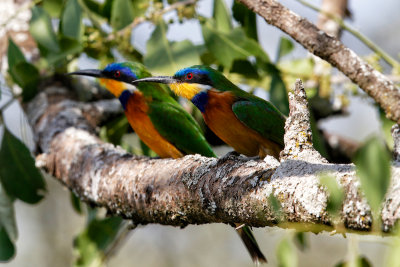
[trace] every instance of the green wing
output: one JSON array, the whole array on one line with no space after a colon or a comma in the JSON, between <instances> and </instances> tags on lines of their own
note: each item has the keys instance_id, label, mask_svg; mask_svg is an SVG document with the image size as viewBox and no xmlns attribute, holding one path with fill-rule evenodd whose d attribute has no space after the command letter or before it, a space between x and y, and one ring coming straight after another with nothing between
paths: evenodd
<instances>
[{"instance_id":1,"label":"green wing","mask_svg":"<svg viewBox=\"0 0 400 267\"><path fill-rule=\"evenodd\" d=\"M186 154L195 154L197 153L209 157L216 157L214 153L202 134L200 127L192 117L177 104L167 102L155 101L148 104L150 108L149 112L149 116L152 122L159 133L170 142L178 148L178 149Z\"/></svg>"},{"instance_id":2,"label":"green wing","mask_svg":"<svg viewBox=\"0 0 400 267\"><path fill-rule=\"evenodd\" d=\"M258 132L264 137L273 141L283 146L284 145L283 140L284 134L285 116L278 111L272 104L264 100L260 99L241 99L232 104L232 109L237 118L248 127Z\"/></svg>"}]
</instances>

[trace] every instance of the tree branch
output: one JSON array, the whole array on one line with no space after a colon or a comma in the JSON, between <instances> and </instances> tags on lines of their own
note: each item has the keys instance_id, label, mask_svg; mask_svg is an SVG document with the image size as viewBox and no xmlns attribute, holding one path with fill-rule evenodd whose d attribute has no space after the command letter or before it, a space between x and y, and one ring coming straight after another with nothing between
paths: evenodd
<instances>
[{"instance_id":1,"label":"tree branch","mask_svg":"<svg viewBox=\"0 0 400 267\"><path fill-rule=\"evenodd\" d=\"M312 53L327 61L341 71L376 101L385 111L387 117L395 122L400 123L400 93L398 88L388 79L384 75L373 68L359 57L350 49L342 44L338 39L328 35L306 19L299 16L282 5L275 0L238 0L266 20L270 24L277 27L286 33Z\"/></svg>"},{"instance_id":2,"label":"tree branch","mask_svg":"<svg viewBox=\"0 0 400 267\"><path fill-rule=\"evenodd\" d=\"M367 231L371 229L372 219L369 207L359 192L359 182L355 175L354 165L329 164L312 148L306 97L300 80L296 84L295 94L290 96L290 105L291 111L286 125L285 150L282 154L284 160L281 164L272 157L256 160L230 154L218 159L192 155L177 159L155 159L130 155L120 148L103 142L93 134L95 130L95 123L114 110L104 103L102 110L96 107L97 103L84 104L70 100L63 89L53 88L40 93L28 106L27 114L38 114L29 118L41 149L44 153L37 157L37 165L51 174L79 196L83 200L106 208L111 212L133 220L140 224L156 223L180 226L217 222L228 223L244 223L259 227L278 224L278 219L269 201L270 193L280 201L283 215L287 222L297 222L308 223L332 230L332 222L326 211L327 192L319 183L319 173L328 172L335 177L346 193L341 214L341 223L350 229ZM400 188L399 169L393 166L393 182L383 214L384 230L388 231L399 217L400 195L396 193ZM347 230L339 227L339 232Z\"/></svg>"}]
</instances>

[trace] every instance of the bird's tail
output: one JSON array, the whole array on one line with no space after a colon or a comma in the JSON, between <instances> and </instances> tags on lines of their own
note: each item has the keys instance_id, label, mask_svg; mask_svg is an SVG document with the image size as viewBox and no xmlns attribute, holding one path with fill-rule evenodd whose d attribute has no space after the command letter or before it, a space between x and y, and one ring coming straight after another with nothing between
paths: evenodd
<instances>
[{"instance_id":1,"label":"bird's tail","mask_svg":"<svg viewBox=\"0 0 400 267\"><path fill-rule=\"evenodd\" d=\"M267 263L267 260L261 251L253 234L250 228L246 225L244 225L236 224L236 228L237 232L241 238L249 253L252 258L253 262L258 266L261 263Z\"/></svg>"}]
</instances>

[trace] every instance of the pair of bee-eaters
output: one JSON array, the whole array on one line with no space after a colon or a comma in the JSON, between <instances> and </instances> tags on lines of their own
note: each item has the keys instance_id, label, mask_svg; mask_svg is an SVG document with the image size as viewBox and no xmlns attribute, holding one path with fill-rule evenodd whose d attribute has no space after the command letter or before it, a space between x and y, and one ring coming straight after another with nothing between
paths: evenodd
<instances>
[{"instance_id":1,"label":"pair of bee-eaters","mask_svg":"<svg viewBox=\"0 0 400 267\"><path fill-rule=\"evenodd\" d=\"M279 159L279 154L283 147L285 116L270 103L240 89L219 72L209 67L203 66L193 66L180 70L173 76L164 76L152 77L141 64L130 62L109 64L104 70L82 70L70 74L98 77L104 86L120 100L130 125L142 141L163 158L178 158L188 154L193 154L197 153L208 157L216 157L205 139L198 124L171 96L163 84L168 84L174 93L191 101L202 113L205 123L218 137L231 146L238 152L247 156L257 156L264 157L269 154ZM245 226L236 228L254 262L267 262L260 249L249 227ZM135 85L136 90L129 90L127 84Z\"/></svg>"}]
</instances>

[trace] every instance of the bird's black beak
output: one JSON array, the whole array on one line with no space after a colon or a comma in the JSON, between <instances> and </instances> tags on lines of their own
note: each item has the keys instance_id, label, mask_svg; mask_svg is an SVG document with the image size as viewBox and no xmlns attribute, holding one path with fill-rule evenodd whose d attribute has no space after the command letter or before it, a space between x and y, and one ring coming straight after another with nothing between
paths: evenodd
<instances>
[{"instance_id":1,"label":"bird's black beak","mask_svg":"<svg viewBox=\"0 0 400 267\"><path fill-rule=\"evenodd\" d=\"M68 75L78 75L89 76L93 77L100 78L104 77L102 70L92 69L89 69L85 70L81 70L74 72L68 73Z\"/></svg>"},{"instance_id":2,"label":"bird's black beak","mask_svg":"<svg viewBox=\"0 0 400 267\"><path fill-rule=\"evenodd\" d=\"M156 76L154 77L148 77L136 80L131 82L132 84L136 84L142 82L150 82L166 84L171 84L179 82L173 77L169 76Z\"/></svg>"}]
</instances>

